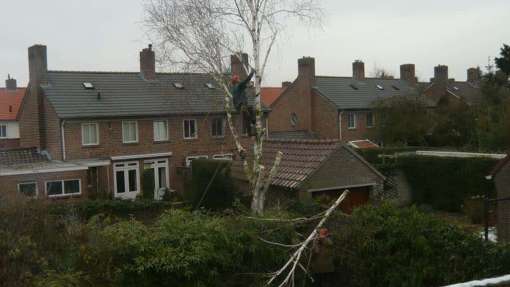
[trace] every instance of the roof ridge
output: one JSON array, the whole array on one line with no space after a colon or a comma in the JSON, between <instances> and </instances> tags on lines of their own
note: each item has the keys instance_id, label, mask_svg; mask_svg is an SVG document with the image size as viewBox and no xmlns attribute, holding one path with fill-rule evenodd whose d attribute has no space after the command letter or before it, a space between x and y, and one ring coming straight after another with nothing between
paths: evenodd
<instances>
[{"instance_id":1,"label":"roof ridge","mask_svg":"<svg viewBox=\"0 0 510 287\"><path fill-rule=\"evenodd\" d=\"M334 139L277 139L272 138L264 140L267 142L280 143L294 143L313 144L331 144L336 143L334 144L340 143L340 140Z\"/></svg>"},{"instance_id":2,"label":"roof ridge","mask_svg":"<svg viewBox=\"0 0 510 287\"><path fill-rule=\"evenodd\" d=\"M336 78L351 79L357 81L364 81L362 80L355 79L351 76L338 76L320 75L316 75L316 77L329 78ZM404 79L398 78L388 79L388 78L370 77L366 77L363 79L376 80L380 80L405 81Z\"/></svg>"},{"instance_id":3,"label":"roof ridge","mask_svg":"<svg viewBox=\"0 0 510 287\"><path fill-rule=\"evenodd\" d=\"M114 74L112 73L119 74L139 74L142 72L130 71L95 71L75 70L50 70L47 72L52 73L80 73L101 74ZM208 75L207 73L191 72L157 72L156 75Z\"/></svg>"}]
</instances>

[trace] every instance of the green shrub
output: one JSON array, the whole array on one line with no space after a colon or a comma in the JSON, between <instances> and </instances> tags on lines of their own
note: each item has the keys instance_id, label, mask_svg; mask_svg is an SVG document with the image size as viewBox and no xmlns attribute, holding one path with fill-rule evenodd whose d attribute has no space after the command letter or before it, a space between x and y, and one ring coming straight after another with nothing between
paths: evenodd
<instances>
[{"instance_id":1,"label":"green shrub","mask_svg":"<svg viewBox=\"0 0 510 287\"><path fill-rule=\"evenodd\" d=\"M230 174L230 161L198 159L192 161L192 174L185 191L184 198L192 204L193 208L199 208L203 207L207 209L215 210L219 210L232 207L232 205L234 198L234 186Z\"/></svg>"},{"instance_id":2,"label":"green shrub","mask_svg":"<svg viewBox=\"0 0 510 287\"><path fill-rule=\"evenodd\" d=\"M510 265L510 246L501 246L483 241L478 237L421 212L414 208L399 209L387 205L380 207L365 207L357 209L353 214L351 226L337 236L338 258L344 270L343 274L351 274L351 286L439 286L506 274Z\"/></svg>"}]
</instances>

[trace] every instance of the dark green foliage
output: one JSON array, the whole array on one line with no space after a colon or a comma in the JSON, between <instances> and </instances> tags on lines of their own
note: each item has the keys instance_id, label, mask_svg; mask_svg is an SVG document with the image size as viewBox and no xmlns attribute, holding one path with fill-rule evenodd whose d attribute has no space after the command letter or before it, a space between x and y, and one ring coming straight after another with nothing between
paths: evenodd
<instances>
[{"instance_id":1,"label":"dark green foliage","mask_svg":"<svg viewBox=\"0 0 510 287\"><path fill-rule=\"evenodd\" d=\"M465 198L488 194L494 196L494 187L492 182L485 179L485 177L497 161L492 159L465 158L447 158L425 157L412 156L414 157L404 157L398 159L398 166L404 173L411 187L413 202L420 204L426 204L431 206L435 209L456 212L460 211Z\"/></svg>"},{"instance_id":2,"label":"dark green foliage","mask_svg":"<svg viewBox=\"0 0 510 287\"><path fill-rule=\"evenodd\" d=\"M510 46L504 44L500 51L500 56L502 57L495 58L495 61L498 68L502 71L508 76L510 75Z\"/></svg>"},{"instance_id":3,"label":"dark green foliage","mask_svg":"<svg viewBox=\"0 0 510 287\"><path fill-rule=\"evenodd\" d=\"M350 226L335 238L342 274L352 277L350 286L370 287L385 286L440 286L506 274L510 265L510 246L499 246L492 243L486 243L476 236L421 212L414 208L397 209L388 205L380 207L366 207L358 209L354 212Z\"/></svg>"},{"instance_id":4,"label":"dark green foliage","mask_svg":"<svg viewBox=\"0 0 510 287\"><path fill-rule=\"evenodd\" d=\"M220 210L232 207L234 192L234 186L230 174L230 161L216 160L198 159L192 161L192 174L187 186L184 196L186 200L192 204L193 208L203 208L214 210Z\"/></svg>"}]
</instances>

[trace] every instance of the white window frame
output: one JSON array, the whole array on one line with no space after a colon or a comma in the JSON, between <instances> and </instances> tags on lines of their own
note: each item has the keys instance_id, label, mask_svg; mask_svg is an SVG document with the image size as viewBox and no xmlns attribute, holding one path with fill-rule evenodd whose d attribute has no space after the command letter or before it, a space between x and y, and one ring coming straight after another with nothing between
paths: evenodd
<instances>
[{"instance_id":1,"label":"white window frame","mask_svg":"<svg viewBox=\"0 0 510 287\"><path fill-rule=\"evenodd\" d=\"M197 120L195 119L184 119L183 122L183 138L186 139L197 139L198 137L198 129ZM194 122L195 130L195 135L192 137L186 137L186 122Z\"/></svg>"},{"instance_id":2,"label":"white window frame","mask_svg":"<svg viewBox=\"0 0 510 287\"><path fill-rule=\"evenodd\" d=\"M90 146L99 145L100 140L99 137L99 124L96 122L87 122L81 124L82 146ZM96 138L96 142L92 143L85 143L84 128L86 126L91 126L89 125L93 125L95 126Z\"/></svg>"},{"instance_id":3,"label":"white window frame","mask_svg":"<svg viewBox=\"0 0 510 287\"><path fill-rule=\"evenodd\" d=\"M225 137L225 118L221 117L214 117L216 118L212 118L211 125L211 136L215 138L221 138ZM214 124L216 120L221 120L222 122L221 131L221 135L215 135L213 134L214 128Z\"/></svg>"},{"instance_id":4,"label":"white window frame","mask_svg":"<svg viewBox=\"0 0 510 287\"><path fill-rule=\"evenodd\" d=\"M169 139L169 129L168 120L154 120L153 123L153 138L154 142L161 142L168 141ZM164 123L164 124L166 128L166 138L157 138L156 135L157 135L156 128L156 124L158 123Z\"/></svg>"},{"instance_id":5,"label":"white window frame","mask_svg":"<svg viewBox=\"0 0 510 287\"><path fill-rule=\"evenodd\" d=\"M35 195L30 197L31 198L37 198L38 196L38 187L37 182L33 181L29 181L25 182L21 182L17 184L17 192L20 194L24 195L25 194L21 193L20 186L23 185L34 184L35 186Z\"/></svg>"},{"instance_id":6,"label":"white window frame","mask_svg":"<svg viewBox=\"0 0 510 287\"><path fill-rule=\"evenodd\" d=\"M122 123L122 141L124 144L137 143L139 142L138 127L138 121L134 120L123 120ZM127 141L125 138L125 127L124 129L125 124L132 123L134 122L135 124L135 138L137 138L133 141Z\"/></svg>"},{"instance_id":7,"label":"white window frame","mask_svg":"<svg viewBox=\"0 0 510 287\"><path fill-rule=\"evenodd\" d=\"M212 159L217 160L233 160L233 154L231 153L228 153L224 154L216 154L212 156Z\"/></svg>"},{"instance_id":8,"label":"white window frame","mask_svg":"<svg viewBox=\"0 0 510 287\"><path fill-rule=\"evenodd\" d=\"M1 131L2 130L3 128L5 130L5 134L3 135L0 133L0 138L5 139L3 138L7 138L8 134L7 135L8 131L8 125L6 124L0 124L0 130Z\"/></svg>"},{"instance_id":9,"label":"white window frame","mask_svg":"<svg viewBox=\"0 0 510 287\"><path fill-rule=\"evenodd\" d=\"M369 111L366 114L366 122L367 128L373 128L375 125L375 116L373 112ZM369 125L368 118L369 113L371 115L372 121L371 125Z\"/></svg>"},{"instance_id":10,"label":"white window frame","mask_svg":"<svg viewBox=\"0 0 510 287\"><path fill-rule=\"evenodd\" d=\"M83 194L82 193L82 188L81 179L77 179L76 178L72 179L52 180L45 181L44 186L45 184L45 192L47 197L51 198L66 197L70 197ZM68 181L78 181L79 185L79 192L77 193L65 194L65 182ZM48 192L48 188L47 184L51 182L61 182L62 190L61 189L62 193L61 194L53 195L49 195Z\"/></svg>"},{"instance_id":11,"label":"white window frame","mask_svg":"<svg viewBox=\"0 0 510 287\"><path fill-rule=\"evenodd\" d=\"M131 199L136 198L136 195L140 194L141 190L140 175L140 163L137 161L129 161L125 162L117 162L113 164L114 189L114 198L130 198L126 196L134 193L135 197ZM129 170L135 170L136 172L137 183L136 185L137 191L129 191ZM117 181L117 175L116 177L118 171L124 172L124 177L125 193L118 193L117 187L119 183ZM126 197L121 196L125 195Z\"/></svg>"},{"instance_id":12,"label":"white window frame","mask_svg":"<svg viewBox=\"0 0 510 287\"><path fill-rule=\"evenodd\" d=\"M207 155L196 155L192 156L187 156L185 160L186 160L186 167L190 167L191 165L191 161L194 159L207 159L210 157Z\"/></svg>"},{"instance_id":13,"label":"white window frame","mask_svg":"<svg viewBox=\"0 0 510 287\"><path fill-rule=\"evenodd\" d=\"M349 130L353 130L357 128L357 114L354 112L351 112L347 113L347 127ZM353 124L351 127L350 118L351 114L353 118Z\"/></svg>"}]
</instances>

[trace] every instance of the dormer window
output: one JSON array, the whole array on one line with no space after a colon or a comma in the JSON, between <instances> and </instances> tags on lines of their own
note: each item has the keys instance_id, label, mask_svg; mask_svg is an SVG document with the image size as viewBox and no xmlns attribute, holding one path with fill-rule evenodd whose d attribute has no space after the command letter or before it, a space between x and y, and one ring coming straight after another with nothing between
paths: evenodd
<instances>
[{"instance_id":1,"label":"dormer window","mask_svg":"<svg viewBox=\"0 0 510 287\"><path fill-rule=\"evenodd\" d=\"M206 83L205 86L206 87L209 89L215 89L215 87L213 83Z\"/></svg>"},{"instance_id":2,"label":"dormer window","mask_svg":"<svg viewBox=\"0 0 510 287\"><path fill-rule=\"evenodd\" d=\"M178 82L174 82L173 85L175 88L180 89L184 89L184 85L182 83Z\"/></svg>"},{"instance_id":3,"label":"dormer window","mask_svg":"<svg viewBox=\"0 0 510 287\"><path fill-rule=\"evenodd\" d=\"M84 88L84 89L91 90L95 88L93 84L90 82L83 82L82 84Z\"/></svg>"},{"instance_id":4,"label":"dormer window","mask_svg":"<svg viewBox=\"0 0 510 287\"><path fill-rule=\"evenodd\" d=\"M376 86L378 90L384 90L384 88L381 84L377 84Z\"/></svg>"}]
</instances>

